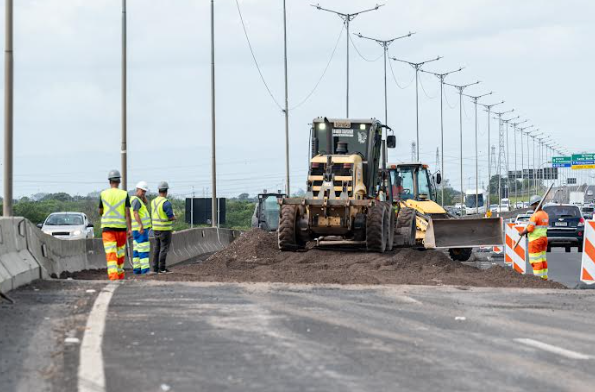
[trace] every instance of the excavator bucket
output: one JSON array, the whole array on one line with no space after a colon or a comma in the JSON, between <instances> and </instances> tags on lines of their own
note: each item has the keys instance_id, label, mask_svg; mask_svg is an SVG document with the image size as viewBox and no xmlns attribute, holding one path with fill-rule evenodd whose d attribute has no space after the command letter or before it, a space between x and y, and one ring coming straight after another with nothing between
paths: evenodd
<instances>
[{"instance_id":1,"label":"excavator bucket","mask_svg":"<svg viewBox=\"0 0 595 392\"><path fill-rule=\"evenodd\" d=\"M425 248L429 249L444 248L468 248L484 246L501 246L503 243L503 223L501 218L473 218L471 219L431 219L426 232L424 243Z\"/></svg>"}]
</instances>

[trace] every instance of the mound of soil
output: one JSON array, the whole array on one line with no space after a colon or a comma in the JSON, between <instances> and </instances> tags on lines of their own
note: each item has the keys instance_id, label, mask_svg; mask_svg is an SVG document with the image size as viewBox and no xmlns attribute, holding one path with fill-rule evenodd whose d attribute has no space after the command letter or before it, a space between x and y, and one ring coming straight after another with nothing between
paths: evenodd
<instances>
[{"instance_id":1,"label":"mound of soil","mask_svg":"<svg viewBox=\"0 0 595 392\"><path fill-rule=\"evenodd\" d=\"M244 234L225 249L212 255L205 261L173 267L175 274L142 276L137 279L154 279L170 281L247 282L272 282L326 284L402 284L425 285L451 285L492 287L565 288L560 283L545 281L530 275L521 275L511 270L498 266L486 270L482 270L453 261L444 253L439 251L408 249L399 249L382 254L362 252L361 250L341 250L309 249L297 252L283 252L278 249L276 233L269 233L255 229Z\"/></svg>"}]
</instances>

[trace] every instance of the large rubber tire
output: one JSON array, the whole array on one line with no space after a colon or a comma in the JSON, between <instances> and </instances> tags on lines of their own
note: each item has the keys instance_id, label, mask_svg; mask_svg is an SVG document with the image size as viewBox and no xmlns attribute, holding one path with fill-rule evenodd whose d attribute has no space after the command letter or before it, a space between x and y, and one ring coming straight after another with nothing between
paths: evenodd
<instances>
[{"instance_id":1,"label":"large rubber tire","mask_svg":"<svg viewBox=\"0 0 595 392\"><path fill-rule=\"evenodd\" d=\"M278 231L278 245L280 250L285 251L294 251L300 248L300 243L298 239L297 224L299 207L294 205L283 205L281 208L281 213Z\"/></svg>"},{"instance_id":2,"label":"large rubber tire","mask_svg":"<svg viewBox=\"0 0 595 392\"><path fill-rule=\"evenodd\" d=\"M463 262L469 260L472 254L472 248L452 248L454 249L449 249L449 255L452 260L457 261Z\"/></svg>"},{"instance_id":3,"label":"large rubber tire","mask_svg":"<svg viewBox=\"0 0 595 392\"><path fill-rule=\"evenodd\" d=\"M385 215L385 206L379 203L368 210L368 214L366 222L366 242L367 250L373 252L383 253L386 249L387 240L385 234L386 234Z\"/></svg>"},{"instance_id":4,"label":"large rubber tire","mask_svg":"<svg viewBox=\"0 0 595 392\"><path fill-rule=\"evenodd\" d=\"M416 245L416 210L412 208L405 207L400 209L397 217L396 228L397 233L402 235L404 238L404 247L412 247Z\"/></svg>"},{"instance_id":5,"label":"large rubber tire","mask_svg":"<svg viewBox=\"0 0 595 392\"><path fill-rule=\"evenodd\" d=\"M386 251L391 251L393 250L396 221L395 214L391 204L387 202L386 207L386 211L385 220L387 221L388 225L387 238L387 242Z\"/></svg>"}]
</instances>

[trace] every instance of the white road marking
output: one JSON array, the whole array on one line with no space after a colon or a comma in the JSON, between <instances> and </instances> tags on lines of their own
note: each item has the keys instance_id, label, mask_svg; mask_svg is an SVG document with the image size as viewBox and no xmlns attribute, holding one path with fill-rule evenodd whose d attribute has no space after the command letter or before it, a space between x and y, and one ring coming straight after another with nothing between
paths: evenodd
<instances>
[{"instance_id":1,"label":"white road marking","mask_svg":"<svg viewBox=\"0 0 595 392\"><path fill-rule=\"evenodd\" d=\"M105 392L105 378L102 351L102 344L108 307L114 292L119 285L116 283L111 283L104 287L101 291L96 299L88 318L84 335L80 350L80 354L78 374L78 392Z\"/></svg>"},{"instance_id":2,"label":"white road marking","mask_svg":"<svg viewBox=\"0 0 595 392\"><path fill-rule=\"evenodd\" d=\"M523 338L519 338L517 339L513 339L517 342L536 348L566 357L572 359L576 359L587 360L592 358L591 356L580 353L562 348L531 339Z\"/></svg>"}]
</instances>

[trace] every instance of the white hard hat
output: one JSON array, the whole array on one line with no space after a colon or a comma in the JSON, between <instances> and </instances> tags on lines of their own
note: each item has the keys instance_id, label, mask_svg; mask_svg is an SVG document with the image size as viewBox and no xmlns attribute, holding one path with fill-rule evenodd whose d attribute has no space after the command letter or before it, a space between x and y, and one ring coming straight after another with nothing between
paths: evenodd
<instances>
[{"instance_id":1,"label":"white hard hat","mask_svg":"<svg viewBox=\"0 0 595 392\"><path fill-rule=\"evenodd\" d=\"M165 191L169 189L169 186L167 182L163 181L158 184L158 190L161 191Z\"/></svg>"},{"instance_id":2,"label":"white hard hat","mask_svg":"<svg viewBox=\"0 0 595 392\"><path fill-rule=\"evenodd\" d=\"M146 191L148 191L149 190L148 185L149 184L145 181L141 181L136 184L136 188Z\"/></svg>"},{"instance_id":3,"label":"white hard hat","mask_svg":"<svg viewBox=\"0 0 595 392\"><path fill-rule=\"evenodd\" d=\"M119 171L117 170L111 170L108 174L108 180L115 181L117 181L121 179L121 176Z\"/></svg>"},{"instance_id":4,"label":"white hard hat","mask_svg":"<svg viewBox=\"0 0 595 392\"><path fill-rule=\"evenodd\" d=\"M541 196L537 195L535 195L530 198L530 205L538 204L542 200Z\"/></svg>"}]
</instances>

